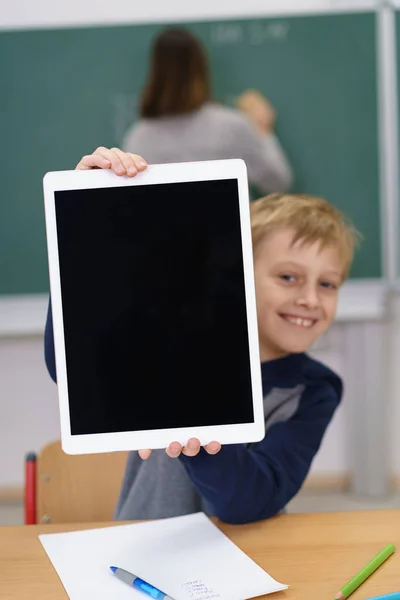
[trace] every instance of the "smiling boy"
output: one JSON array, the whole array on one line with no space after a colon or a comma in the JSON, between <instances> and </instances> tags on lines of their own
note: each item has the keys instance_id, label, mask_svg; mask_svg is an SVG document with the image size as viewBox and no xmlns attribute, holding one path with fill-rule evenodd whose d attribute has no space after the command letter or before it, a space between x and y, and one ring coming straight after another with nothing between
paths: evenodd
<instances>
[{"instance_id":1,"label":"smiling boy","mask_svg":"<svg viewBox=\"0 0 400 600\"><path fill-rule=\"evenodd\" d=\"M303 195L271 195L253 203L251 212L258 322L261 361L276 359L291 353L304 352L324 333L332 322L336 312L339 288L347 275L352 259L355 236L354 229L346 223L338 211L322 199Z\"/></svg>"},{"instance_id":2,"label":"smiling boy","mask_svg":"<svg viewBox=\"0 0 400 600\"><path fill-rule=\"evenodd\" d=\"M274 194L254 202L251 207L251 218L257 310L266 431L264 439L258 443L221 446L216 441L201 449L198 439L191 439L183 449L176 441L166 450L132 452L129 456L115 518L123 520L171 517L202 510L227 522L244 523L266 518L278 513L300 489L342 396L342 383L339 377L324 365L308 356L305 351L331 326L336 311L339 288L348 275L357 235L354 229L334 207L324 200L310 196ZM134 176L147 166L141 157L114 149L99 148L96 152L82 158L77 169L109 168L119 175ZM46 360L51 375L55 380L54 345L51 315L49 311L45 337Z\"/></svg>"}]
</instances>

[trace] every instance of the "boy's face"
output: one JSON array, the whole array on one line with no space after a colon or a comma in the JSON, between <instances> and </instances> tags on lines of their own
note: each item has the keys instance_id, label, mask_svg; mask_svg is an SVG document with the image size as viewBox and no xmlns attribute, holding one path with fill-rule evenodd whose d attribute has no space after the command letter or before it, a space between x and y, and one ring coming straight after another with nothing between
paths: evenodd
<instances>
[{"instance_id":1,"label":"boy's face","mask_svg":"<svg viewBox=\"0 0 400 600\"><path fill-rule=\"evenodd\" d=\"M327 329L334 319L337 306L338 292L342 279L343 268L337 248L331 246L322 248L318 242L307 244L299 240L293 245L294 231L289 228L283 228L272 233L258 245L255 251L254 265L260 352L261 361L278 358L290 353L298 353L307 350Z\"/></svg>"}]
</instances>

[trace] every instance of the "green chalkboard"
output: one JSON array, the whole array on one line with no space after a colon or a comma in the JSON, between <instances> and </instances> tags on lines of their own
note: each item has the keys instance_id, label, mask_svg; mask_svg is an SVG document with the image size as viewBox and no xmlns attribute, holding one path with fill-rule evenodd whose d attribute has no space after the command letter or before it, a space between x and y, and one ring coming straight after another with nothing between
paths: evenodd
<instances>
[{"instance_id":1,"label":"green chalkboard","mask_svg":"<svg viewBox=\"0 0 400 600\"><path fill-rule=\"evenodd\" d=\"M366 239L355 263L352 277L373 277L381 275L377 130L377 86L375 44L375 18L372 13L313 16L187 24L203 40L210 54L215 98L228 105L246 88L255 87L267 95L278 110L278 132L295 170L294 191L323 195L350 215ZM146 75L149 45L160 26L152 25L135 26L0 32L0 164L1 186L0 213L0 295L47 292L48 282L42 190L42 177L46 171L74 168L80 157L101 145L119 145L127 127L136 117L137 101Z\"/></svg>"},{"instance_id":2,"label":"green chalkboard","mask_svg":"<svg viewBox=\"0 0 400 600\"><path fill-rule=\"evenodd\" d=\"M397 115L400 115L400 11L396 11L396 41L397 51L396 55L397 77ZM397 266L397 278L400 278L400 236L397 236ZM400 210L397 210L397 231L400 232ZM400 148L400 118L398 118L398 142ZM397 206L400 206L400 198L399 196ZM399 191L400 189L400 181L398 181Z\"/></svg>"}]
</instances>

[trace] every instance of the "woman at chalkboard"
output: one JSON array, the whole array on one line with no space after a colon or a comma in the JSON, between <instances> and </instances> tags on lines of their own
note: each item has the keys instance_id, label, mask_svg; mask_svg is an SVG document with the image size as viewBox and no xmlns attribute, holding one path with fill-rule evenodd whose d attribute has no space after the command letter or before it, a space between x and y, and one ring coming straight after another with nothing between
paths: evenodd
<instances>
[{"instance_id":1,"label":"woman at chalkboard","mask_svg":"<svg viewBox=\"0 0 400 600\"><path fill-rule=\"evenodd\" d=\"M286 191L291 184L291 169L284 152L274 132L276 113L267 100L258 92L250 91L243 93L237 102L238 110L225 107L211 101L211 89L206 54L199 40L187 30L179 28L168 28L159 34L153 44L150 70L140 103L140 120L127 132L123 145L124 151L139 153L152 163L161 163L234 158L242 158L247 165L249 182L262 193Z\"/></svg>"}]
</instances>

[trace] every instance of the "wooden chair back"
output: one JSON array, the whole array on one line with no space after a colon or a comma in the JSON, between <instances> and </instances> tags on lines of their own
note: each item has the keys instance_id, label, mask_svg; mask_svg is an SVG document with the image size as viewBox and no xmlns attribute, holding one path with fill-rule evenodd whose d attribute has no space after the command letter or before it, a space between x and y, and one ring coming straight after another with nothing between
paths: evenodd
<instances>
[{"instance_id":1,"label":"wooden chair back","mask_svg":"<svg viewBox=\"0 0 400 600\"><path fill-rule=\"evenodd\" d=\"M36 523L58 523L108 521L112 520L123 477L124 469L128 452L117 452L102 454L76 455L68 455L62 451L60 442L56 441L45 446L37 457L36 500Z\"/></svg>"}]
</instances>

